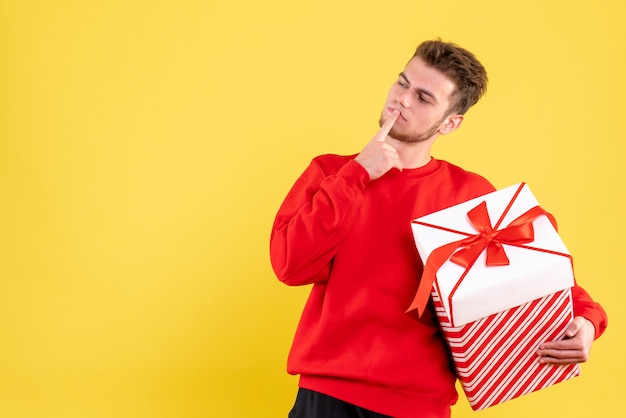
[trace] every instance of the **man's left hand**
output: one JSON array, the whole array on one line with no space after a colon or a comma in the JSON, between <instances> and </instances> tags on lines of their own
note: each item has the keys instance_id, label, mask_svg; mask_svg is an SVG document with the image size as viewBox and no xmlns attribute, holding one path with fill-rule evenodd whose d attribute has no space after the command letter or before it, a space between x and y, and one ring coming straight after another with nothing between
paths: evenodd
<instances>
[{"instance_id":1,"label":"man's left hand","mask_svg":"<svg viewBox=\"0 0 626 418\"><path fill-rule=\"evenodd\" d=\"M581 316L576 316L568 326L565 333L565 339L542 343L537 353L539 357L538 361L541 363L559 365L565 365L585 362L589 359L590 349L595 336L595 327L590 321Z\"/></svg>"}]
</instances>

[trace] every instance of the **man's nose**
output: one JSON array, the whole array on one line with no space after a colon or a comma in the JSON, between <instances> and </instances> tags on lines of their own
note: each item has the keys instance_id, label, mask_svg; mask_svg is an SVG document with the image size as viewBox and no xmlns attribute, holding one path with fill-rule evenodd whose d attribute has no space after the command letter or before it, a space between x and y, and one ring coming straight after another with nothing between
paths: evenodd
<instances>
[{"instance_id":1,"label":"man's nose","mask_svg":"<svg viewBox=\"0 0 626 418\"><path fill-rule=\"evenodd\" d=\"M409 92L404 91L399 96L398 94L397 100L398 104L399 104L405 108L409 107L411 103L411 98Z\"/></svg>"}]
</instances>

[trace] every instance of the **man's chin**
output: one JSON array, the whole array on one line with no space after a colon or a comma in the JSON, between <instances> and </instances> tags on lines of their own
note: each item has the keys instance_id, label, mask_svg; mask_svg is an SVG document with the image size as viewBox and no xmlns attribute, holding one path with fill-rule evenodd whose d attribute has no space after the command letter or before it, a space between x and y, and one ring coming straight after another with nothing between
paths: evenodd
<instances>
[{"instance_id":1,"label":"man's chin","mask_svg":"<svg viewBox=\"0 0 626 418\"><path fill-rule=\"evenodd\" d=\"M395 130L393 126L388 135L392 138L402 142L415 142L415 138L402 132L397 129L396 128Z\"/></svg>"},{"instance_id":2,"label":"man's chin","mask_svg":"<svg viewBox=\"0 0 626 418\"><path fill-rule=\"evenodd\" d=\"M388 136L400 142L412 144L423 142L429 140L433 135L425 135L421 136L415 135L410 135L403 133L393 129L389 132Z\"/></svg>"}]
</instances>

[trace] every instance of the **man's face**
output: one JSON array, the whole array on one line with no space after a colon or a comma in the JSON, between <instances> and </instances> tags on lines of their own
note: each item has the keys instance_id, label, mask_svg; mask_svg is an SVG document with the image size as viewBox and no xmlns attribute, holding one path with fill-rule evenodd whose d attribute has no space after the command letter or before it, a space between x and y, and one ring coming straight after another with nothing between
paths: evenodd
<instances>
[{"instance_id":1,"label":"man's face","mask_svg":"<svg viewBox=\"0 0 626 418\"><path fill-rule=\"evenodd\" d=\"M454 83L445 75L437 70L426 65L421 58L414 57L407 65L390 90L379 122L381 126L397 108L400 114L388 136L403 142L420 142L428 140L439 135L439 129L446 121L451 96L455 89Z\"/></svg>"}]
</instances>

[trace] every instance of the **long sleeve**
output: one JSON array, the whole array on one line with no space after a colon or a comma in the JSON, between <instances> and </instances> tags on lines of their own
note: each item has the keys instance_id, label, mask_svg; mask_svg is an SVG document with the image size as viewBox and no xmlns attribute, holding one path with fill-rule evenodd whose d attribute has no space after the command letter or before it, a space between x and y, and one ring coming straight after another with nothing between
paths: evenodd
<instances>
[{"instance_id":1,"label":"long sleeve","mask_svg":"<svg viewBox=\"0 0 626 418\"><path fill-rule=\"evenodd\" d=\"M328 278L333 258L342 241L349 231L356 211L362 201L363 191L370 180L366 170L352 159L338 157L322 159L318 157L314 160L296 182L280 207L273 226L270 241L270 256L273 268L279 280L289 285L303 285L323 281Z\"/></svg>"},{"instance_id":2,"label":"long sleeve","mask_svg":"<svg viewBox=\"0 0 626 418\"><path fill-rule=\"evenodd\" d=\"M574 308L574 314L577 316L582 316L592 322L595 328L595 339L599 338L606 329L608 322L607 314L599 303L593 301L589 294L584 289L577 285L572 288L572 293Z\"/></svg>"}]
</instances>

